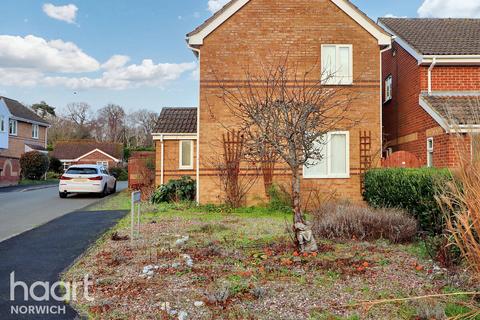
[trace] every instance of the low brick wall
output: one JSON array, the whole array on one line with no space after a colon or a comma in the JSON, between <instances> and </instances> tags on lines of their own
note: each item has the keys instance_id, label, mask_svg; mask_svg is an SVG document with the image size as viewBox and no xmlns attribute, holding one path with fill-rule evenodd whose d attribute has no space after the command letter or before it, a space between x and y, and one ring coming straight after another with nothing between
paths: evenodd
<instances>
[{"instance_id":1,"label":"low brick wall","mask_svg":"<svg viewBox=\"0 0 480 320\"><path fill-rule=\"evenodd\" d=\"M149 186L154 184L155 178L155 152L136 152L129 158L128 167L128 183L130 189L140 189L145 186Z\"/></svg>"},{"instance_id":2,"label":"low brick wall","mask_svg":"<svg viewBox=\"0 0 480 320\"><path fill-rule=\"evenodd\" d=\"M5 157L0 157L0 187L6 186L17 185L19 181L20 177L20 164L19 159L15 158Z\"/></svg>"}]
</instances>

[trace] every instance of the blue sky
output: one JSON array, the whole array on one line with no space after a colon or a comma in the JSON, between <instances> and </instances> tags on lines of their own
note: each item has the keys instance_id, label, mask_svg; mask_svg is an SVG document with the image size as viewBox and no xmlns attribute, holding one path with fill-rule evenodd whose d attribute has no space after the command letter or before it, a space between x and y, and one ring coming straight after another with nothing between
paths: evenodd
<instances>
[{"instance_id":1,"label":"blue sky","mask_svg":"<svg viewBox=\"0 0 480 320\"><path fill-rule=\"evenodd\" d=\"M141 108L159 111L162 106L197 106L198 82L196 74L196 60L185 44L185 34L204 21L224 0L70 0L60 1L14 0L2 0L0 4L2 15L0 22L0 94L30 104L43 100L60 109L70 102L86 102L97 109L108 103L120 104L130 111ZM418 17L421 5L420 16L446 16L478 15L480 11L480 0L370 0L353 0L355 4L373 19L386 15Z\"/></svg>"}]
</instances>

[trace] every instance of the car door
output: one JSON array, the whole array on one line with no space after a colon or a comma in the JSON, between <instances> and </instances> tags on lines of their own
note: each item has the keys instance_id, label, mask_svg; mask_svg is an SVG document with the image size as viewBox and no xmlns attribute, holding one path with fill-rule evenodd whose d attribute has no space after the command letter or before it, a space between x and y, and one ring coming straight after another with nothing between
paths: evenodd
<instances>
[{"instance_id":1,"label":"car door","mask_svg":"<svg viewBox=\"0 0 480 320\"><path fill-rule=\"evenodd\" d=\"M112 178L108 172L107 169L103 168L102 169L102 173L104 176L106 180L108 188L110 189L113 188L113 183L111 178Z\"/></svg>"}]
</instances>

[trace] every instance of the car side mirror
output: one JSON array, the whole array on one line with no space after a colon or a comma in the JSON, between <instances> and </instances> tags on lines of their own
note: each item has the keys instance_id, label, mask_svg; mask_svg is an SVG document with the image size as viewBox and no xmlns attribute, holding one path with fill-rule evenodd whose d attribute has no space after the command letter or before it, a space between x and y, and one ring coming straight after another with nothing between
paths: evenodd
<instances>
[{"instance_id":1,"label":"car side mirror","mask_svg":"<svg viewBox=\"0 0 480 320\"><path fill-rule=\"evenodd\" d=\"M111 174L113 177L118 178L118 174L115 172L111 173Z\"/></svg>"}]
</instances>

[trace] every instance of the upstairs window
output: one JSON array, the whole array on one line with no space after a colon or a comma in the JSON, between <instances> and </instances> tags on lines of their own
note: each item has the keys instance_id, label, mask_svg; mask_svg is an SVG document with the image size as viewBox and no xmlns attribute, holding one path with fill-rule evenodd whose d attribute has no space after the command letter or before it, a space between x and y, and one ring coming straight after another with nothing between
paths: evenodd
<instances>
[{"instance_id":1,"label":"upstairs window","mask_svg":"<svg viewBox=\"0 0 480 320\"><path fill-rule=\"evenodd\" d=\"M353 82L353 64L352 45L322 45L321 60L322 58L322 83L329 85L351 85Z\"/></svg>"},{"instance_id":2,"label":"upstairs window","mask_svg":"<svg viewBox=\"0 0 480 320\"><path fill-rule=\"evenodd\" d=\"M0 132L5 132L5 117L1 115L0 116Z\"/></svg>"},{"instance_id":3,"label":"upstairs window","mask_svg":"<svg viewBox=\"0 0 480 320\"><path fill-rule=\"evenodd\" d=\"M303 173L304 178L308 179L319 178L350 178L349 153L349 132L345 132L331 132L323 136L319 139L315 148L321 151L321 160L310 160L304 168Z\"/></svg>"},{"instance_id":4,"label":"upstairs window","mask_svg":"<svg viewBox=\"0 0 480 320\"><path fill-rule=\"evenodd\" d=\"M183 170L193 169L193 141L191 140L180 140L179 145L180 159L179 168Z\"/></svg>"},{"instance_id":5,"label":"upstairs window","mask_svg":"<svg viewBox=\"0 0 480 320\"><path fill-rule=\"evenodd\" d=\"M35 124L33 124L32 127L32 138L37 139L39 138L39 125Z\"/></svg>"},{"instance_id":6,"label":"upstairs window","mask_svg":"<svg viewBox=\"0 0 480 320\"><path fill-rule=\"evenodd\" d=\"M392 75L389 75L385 80L385 98L384 102L387 102L391 100L392 98L392 89L393 79Z\"/></svg>"},{"instance_id":7,"label":"upstairs window","mask_svg":"<svg viewBox=\"0 0 480 320\"><path fill-rule=\"evenodd\" d=\"M16 137L17 133L17 120L10 120L9 123L9 134L11 135L15 135Z\"/></svg>"}]
</instances>

